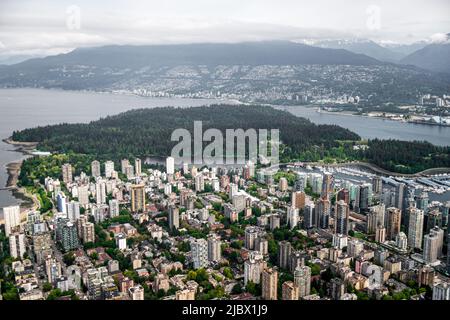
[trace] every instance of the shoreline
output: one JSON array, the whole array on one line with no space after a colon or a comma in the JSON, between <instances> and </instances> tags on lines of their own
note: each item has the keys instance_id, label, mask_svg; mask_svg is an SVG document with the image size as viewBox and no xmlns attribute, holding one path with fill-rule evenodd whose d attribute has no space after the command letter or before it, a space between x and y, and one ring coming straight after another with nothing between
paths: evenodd
<instances>
[{"instance_id":1,"label":"shoreline","mask_svg":"<svg viewBox=\"0 0 450 320\"><path fill-rule=\"evenodd\" d=\"M21 167L23 162L23 158L22 160L13 161L5 165L6 170L8 175L6 186L0 188L0 190L4 190L11 191L14 198L20 201L21 213L22 214L26 211L33 209L35 209L36 205L32 195L28 194L26 190L18 186L17 184L20 173ZM37 142L21 142L12 140L10 136L9 138L3 139L1 140L5 143L16 147L15 152L19 152L26 156L32 155L32 153L35 149L38 144ZM3 217L0 217L0 225L3 221Z\"/></svg>"},{"instance_id":2,"label":"shoreline","mask_svg":"<svg viewBox=\"0 0 450 320\"><path fill-rule=\"evenodd\" d=\"M446 127L450 127L450 125L448 124L443 124L430 122L420 121L419 120L413 121L404 120L389 118L390 117L376 116L372 116L368 114L359 114L351 113L347 112L335 111L320 110L320 112L317 109L321 107L312 107L314 108L316 112L331 115L348 116L358 117L362 117L372 119L378 119L391 121L403 123L416 124L430 126Z\"/></svg>"}]
</instances>

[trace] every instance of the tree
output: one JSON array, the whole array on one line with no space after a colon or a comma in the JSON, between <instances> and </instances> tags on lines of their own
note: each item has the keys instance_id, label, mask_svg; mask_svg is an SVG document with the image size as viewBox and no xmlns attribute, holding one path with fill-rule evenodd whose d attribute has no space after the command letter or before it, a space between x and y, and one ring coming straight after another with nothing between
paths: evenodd
<instances>
[{"instance_id":1,"label":"tree","mask_svg":"<svg viewBox=\"0 0 450 320\"><path fill-rule=\"evenodd\" d=\"M45 292L47 292L53 289L51 288L53 287L49 282L45 282L43 285L43 291Z\"/></svg>"}]
</instances>

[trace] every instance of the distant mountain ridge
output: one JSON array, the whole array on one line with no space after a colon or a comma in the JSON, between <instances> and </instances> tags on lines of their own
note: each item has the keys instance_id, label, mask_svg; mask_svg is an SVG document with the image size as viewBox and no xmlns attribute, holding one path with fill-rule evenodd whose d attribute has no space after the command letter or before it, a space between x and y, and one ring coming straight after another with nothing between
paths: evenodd
<instances>
[{"instance_id":1,"label":"distant mountain ridge","mask_svg":"<svg viewBox=\"0 0 450 320\"><path fill-rule=\"evenodd\" d=\"M434 43L430 44L419 50L418 50L401 60L401 63L406 64L412 65L435 72L439 72L450 73L450 34L447 34L447 40L440 43Z\"/></svg>"},{"instance_id":2,"label":"distant mountain ridge","mask_svg":"<svg viewBox=\"0 0 450 320\"><path fill-rule=\"evenodd\" d=\"M231 44L223 43L218 43L163 45L145 45L141 46L123 45L112 45L100 47L84 48L77 49L69 53L38 59L31 59L11 67L16 69L63 64L78 64L117 67L141 67L149 65L154 66L191 65L239 65L243 64L254 65L323 64L370 65L381 63L373 58L343 50L318 48L302 44L285 41L266 41L264 42L251 42Z\"/></svg>"},{"instance_id":3,"label":"distant mountain ridge","mask_svg":"<svg viewBox=\"0 0 450 320\"><path fill-rule=\"evenodd\" d=\"M397 62L407 55L403 54L382 46L371 40L365 39L331 39L329 40L319 40L310 42L311 45L322 48L337 49L342 49L347 50L354 53L361 54L368 56L381 61L392 62Z\"/></svg>"}]
</instances>

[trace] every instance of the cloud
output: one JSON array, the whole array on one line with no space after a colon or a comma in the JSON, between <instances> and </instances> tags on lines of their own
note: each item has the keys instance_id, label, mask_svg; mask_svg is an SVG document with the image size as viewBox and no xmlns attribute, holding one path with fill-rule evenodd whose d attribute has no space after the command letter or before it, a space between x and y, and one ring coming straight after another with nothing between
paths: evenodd
<instances>
[{"instance_id":1,"label":"cloud","mask_svg":"<svg viewBox=\"0 0 450 320\"><path fill-rule=\"evenodd\" d=\"M35 1L25 0L0 0L0 54L18 54L30 52L37 52L44 55L66 52L77 47L96 46L110 44L146 44L212 42L231 42L269 40L331 39L346 38L368 38L379 41L404 42L411 42L428 38L430 34L450 30L450 21L447 14L450 4L449 0L431 0L425 1L405 0L388 1L382 0L317 0L313 1L293 0L167 0L163 1L149 0L136 0L132 2L121 0L112 0L95 2L86 0ZM367 7L374 4L381 8L380 30L367 30ZM79 28L71 29L67 24L74 18L80 18ZM80 9L74 10L74 4Z\"/></svg>"},{"instance_id":2,"label":"cloud","mask_svg":"<svg viewBox=\"0 0 450 320\"><path fill-rule=\"evenodd\" d=\"M449 38L450 40L449 34L441 33L436 33L431 36L430 39L432 43L444 43L449 42Z\"/></svg>"}]
</instances>

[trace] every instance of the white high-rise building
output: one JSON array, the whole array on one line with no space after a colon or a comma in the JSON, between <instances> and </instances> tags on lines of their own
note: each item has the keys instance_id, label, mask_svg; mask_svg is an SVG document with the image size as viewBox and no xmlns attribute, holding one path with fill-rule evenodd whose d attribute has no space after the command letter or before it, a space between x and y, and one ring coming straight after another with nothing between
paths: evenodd
<instances>
[{"instance_id":1,"label":"white high-rise building","mask_svg":"<svg viewBox=\"0 0 450 320\"><path fill-rule=\"evenodd\" d=\"M174 158L172 157L167 157L166 160L166 173L169 174L174 174L175 170L174 165Z\"/></svg>"},{"instance_id":2,"label":"white high-rise building","mask_svg":"<svg viewBox=\"0 0 450 320\"><path fill-rule=\"evenodd\" d=\"M91 162L91 173L93 177L97 178L97 177L101 176L101 166L99 161L95 160Z\"/></svg>"},{"instance_id":3,"label":"white high-rise building","mask_svg":"<svg viewBox=\"0 0 450 320\"><path fill-rule=\"evenodd\" d=\"M266 265L263 260L263 256L260 252L256 251L251 251L248 258L244 263L244 285L246 285L250 281L258 285L261 281L261 275Z\"/></svg>"},{"instance_id":4,"label":"white high-rise building","mask_svg":"<svg viewBox=\"0 0 450 320\"><path fill-rule=\"evenodd\" d=\"M204 181L204 177L202 173L200 173L195 176L195 189L197 192L201 192L204 191L205 187Z\"/></svg>"},{"instance_id":5,"label":"white high-rise building","mask_svg":"<svg viewBox=\"0 0 450 320\"><path fill-rule=\"evenodd\" d=\"M190 242L192 259L194 268L195 269L203 268L208 266L208 244L206 240L204 239L192 239Z\"/></svg>"},{"instance_id":6,"label":"white high-rise building","mask_svg":"<svg viewBox=\"0 0 450 320\"><path fill-rule=\"evenodd\" d=\"M83 186L78 186L78 200L80 204L80 205L84 206L88 204L89 204L89 186L87 185L81 185Z\"/></svg>"},{"instance_id":7,"label":"white high-rise building","mask_svg":"<svg viewBox=\"0 0 450 320\"><path fill-rule=\"evenodd\" d=\"M234 183L230 183L229 186L229 198L232 199L234 195L236 195L238 192L238 185Z\"/></svg>"},{"instance_id":8,"label":"white high-rise building","mask_svg":"<svg viewBox=\"0 0 450 320\"><path fill-rule=\"evenodd\" d=\"M71 222L75 223L80 216L80 206L79 202L73 201L69 201L71 202L67 203L67 210L66 208L67 213L67 217Z\"/></svg>"},{"instance_id":9,"label":"white high-rise building","mask_svg":"<svg viewBox=\"0 0 450 320\"><path fill-rule=\"evenodd\" d=\"M96 203L98 204L102 204L106 203L106 184L103 180L99 180L96 184Z\"/></svg>"},{"instance_id":10,"label":"white high-rise building","mask_svg":"<svg viewBox=\"0 0 450 320\"><path fill-rule=\"evenodd\" d=\"M114 199L113 199L109 201L109 214L110 218L113 218L119 216L120 211L119 207L119 203L118 200Z\"/></svg>"},{"instance_id":11,"label":"white high-rise building","mask_svg":"<svg viewBox=\"0 0 450 320\"><path fill-rule=\"evenodd\" d=\"M61 169L62 171L63 182L66 184L68 184L72 182L73 180L73 173L71 164L65 163L67 164L63 164Z\"/></svg>"},{"instance_id":12,"label":"white high-rise building","mask_svg":"<svg viewBox=\"0 0 450 320\"><path fill-rule=\"evenodd\" d=\"M432 296L432 300L450 300L450 283L448 282L442 282L433 286Z\"/></svg>"},{"instance_id":13,"label":"white high-rise building","mask_svg":"<svg viewBox=\"0 0 450 320\"><path fill-rule=\"evenodd\" d=\"M217 262L221 260L221 243L220 238L218 235L214 234L210 234L208 237L208 260L211 261Z\"/></svg>"},{"instance_id":14,"label":"white high-rise building","mask_svg":"<svg viewBox=\"0 0 450 320\"><path fill-rule=\"evenodd\" d=\"M409 216L408 239L408 246L413 249L415 248L422 249L423 227L424 215L424 211L413 207L409 209Z\"/></svg>"},{"instance_id":15,"label":"white high-rise building","mask_svg":"<svg viewBox=\"0 0 450 320\"><path fill-rule=\"evenodd\" d=\"M294 272L294 283L298 286L299 290L299 297L301 298L310 295L311 277L311 268L308 266L300 266L302 267L297 267L295 271Z\"/></svg>"},{"instance_id":16,"label":"white high-rise building","mask_svg":"<svg viewBox=\"0 0 450 320\"><path fill-rule=\"evenodd\" d=\"M424 236L424 242L423 259L428 263L435 263L438 259L438 246L439 238L437 234L433 234L431 233Z\"/></svg>"},{"instance_id":17,"label":"white high-rise building","mask_svg":"<svg viewBox=\"0 0 450 320\"><path fill-rule=\"evenodd\" d=\"M114 168L114 162L112 161L106 161L105 164L105 174L106 178L111 178L113 174Z\"/></svg>"},{"instance_id":18,"label":"white high-rise building","mask_svg":"<svg viewBox=\"0 0 450 320\"><path fill-rule=\"evenodd\" d=\"M10 234L9 238L9 242L10 252L11 257L16 258L22 259L26 251L25 242L25 237L24 233L19 233L18 232Z\"/></svg>"},{"instance_id":19,"label":"white high-rise building","mask_svg":"<svg viewBox=\"0 0 450 320\"><path fill-rule=\"evenodd\" d=\"M142 173L142 163L141 159L137 158L135 160L135 174L136 176L140 176Z\"/></svg>"},{"instance_id":20,"label":"white high-rise building","mask_svg":"<svg viewBox=\"0 0 450 320\"><path fill-rule=\"evenodd\" d=\"M20 207L18 206L11 206L9 207L5 207L3 208L3 212L5 223L5 233L7 238L14 228L20 225Z\"/></svg>"},{"instance_id":21,"label":"white high-rise building","mask_svg":"<svg viewBox=\"0 0 450 320\"><path fill-rule=\"evenodd\" d=\"M299 219L299 210L293 207L288 207L287 212L288 223L290 228L291 229L292 229L298 225Z\"/></svg>"}]
</instances>

